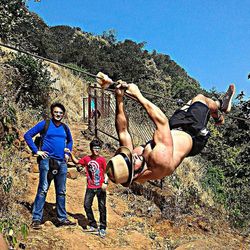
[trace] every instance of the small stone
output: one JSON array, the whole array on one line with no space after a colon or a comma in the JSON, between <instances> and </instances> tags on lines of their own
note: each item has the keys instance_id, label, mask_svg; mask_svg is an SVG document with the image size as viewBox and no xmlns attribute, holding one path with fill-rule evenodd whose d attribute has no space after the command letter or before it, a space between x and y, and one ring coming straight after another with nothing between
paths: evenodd
<instances>
[{"instance_id":1,"label":"small stone","mask_svg":"<svg viewBox=\"0 0 250 250\"><path fill-rule=\"evenodd\" d=\"M68 162L68 164L67 162L68 168L72 168L76 166L73 162Z\"/></svg>"},{"instance_id":2,"label":"small stone","mask_svg":"<svg viewBox=\"0 0 250 250\"><path fill-rule=\"evenodd\" d=\"M45 227L50 227L55 225L50 221L46 221L44 224Z\"/></svg>"},{"instance_id":3,"label":"small stone","mask_svg":"<svg viewBox=\"0 0 250 250\"><path fill-rule=\"evenodd\" d=\"M77 179L78 175L78 172L74 169L69 169L67 174L67 178L72 179Z\"/></svg>"},{"instance_id":4,"label":"small stone","mask_svg":"<svg viewBox=\"0 0 250 250\"><path fill-rule=\"evenodd\" d=\"M34 173L39 173L40 172L39 169L38 164L32 164L31 167L31 172Z\"/></svg>"}]
</instances>

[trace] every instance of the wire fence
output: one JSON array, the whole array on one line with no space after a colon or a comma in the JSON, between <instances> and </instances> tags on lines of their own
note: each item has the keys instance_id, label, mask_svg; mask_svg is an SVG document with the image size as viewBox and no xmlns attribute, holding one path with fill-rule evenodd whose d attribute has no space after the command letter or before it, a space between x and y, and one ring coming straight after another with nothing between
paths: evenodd
<instances>
[{"instance_id":1,"label":"wire fence","mask_svg":"<svg viewBox=\"0 0 250 250\"><path fill-rule=\"evenodd\" d=\"M101 89L96 86L89 86L88 101L88 118L89 130L92 130L97 138L101 139L105 144L108 144L115 148L119 148L119 143L115 126L116 106L116 102L114 92ZM129 132L132 138L134 146L144 145L147 141L151 140L155 129L154 123L149 119L147 114L143 107L139 106L137 102L129 96L126 96L124 102L125 100L125 110L128 115L127 116L129 127ZM149 183L162 189L164 184L164 179L151 181Z\"/></svg>"},{"instance_id":2,"label":"wire fence","mask_svg":"<svg viewBox=\"0 0 250 250\"><path fill-rule=\"evenodd\" d=\"M97 88L94 86L89 86L88 109L88 119L89 127L91 127L91 130L95 132L95 136L99 138L103 141L111 144L117 147L119 144L115 127L115 112L116 106L114 92L104 90ZM129 97L128 96L125 100L126 111L129 123L129 131L133 140L135 146L143 144L151 139L155 128L154 123L147 119L142 119L147 115L145 110L139 106L137 102Z\"/></svg>"}]
</instances>

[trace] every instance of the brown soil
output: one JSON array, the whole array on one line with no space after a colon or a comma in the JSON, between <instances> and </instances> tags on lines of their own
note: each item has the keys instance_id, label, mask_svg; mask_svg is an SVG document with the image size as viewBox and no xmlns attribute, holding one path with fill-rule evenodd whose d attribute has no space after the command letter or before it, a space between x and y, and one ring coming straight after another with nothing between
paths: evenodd
<instances>
[{"instance_id":1,"label":"brown soil","mask_svg":"<svg viewBox=\"0 0 250 250\"><path fill-rule=\"evenodd\" d=\"M193 249L208 249L250 249L250 240L249 236L245 238L232 231L228 225L224 223L218 224L210 222L204 217L198 219L190 216L186 216L181 223L176 224L172 221L168 220L162 218L160 209L152 202L147 200L141 196L137 196L132 193L130 189L126 189L119 185L110 184L107 193L107 216L108 222L107 235L104 240L97 235L88 234L82 230L87 224L86 218L83 208L83 201L86 185L86 179L84 174L77 172L73 166L69 171L69 178L67 180L67 203L66 207L70 220L77 222L77 226L59 227L56 226L55 197L54 185L52 184L47 196L44 212L44 221L41 230L35 230L30 228L28 238L25 243L27 250L73 250L96 249L174 249L182 250ZM23 211L29 221L31 221L31 207L35 197L39 178L38 174L33 171L28 175L28 181L29 189L26 195L24 203ZM71 128L73 132L75 155L81 156L89 153L89 143L79 131L85 127L73 126ZM95 198L93 209L98 222L99 216L97 202ZM102 154L108 158L110 154L104 151Z\"/></svg>"}]
</instances>

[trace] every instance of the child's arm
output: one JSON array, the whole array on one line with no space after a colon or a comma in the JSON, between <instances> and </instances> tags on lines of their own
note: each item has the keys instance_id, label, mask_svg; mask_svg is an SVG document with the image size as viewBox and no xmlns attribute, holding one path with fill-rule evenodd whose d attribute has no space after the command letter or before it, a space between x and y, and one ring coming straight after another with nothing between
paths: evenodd
<instances>
[{"instance_id":1,"label":"child's arm","mask_svg":"<svg viewBox=\"0 0 250 250\"><path fill-rule=\"evenodd\" d=\"M108 184L108 180L109 180L108 176L106 172L104 172L104 181L102 185L102 190L105 191L106 191ZM106 171L106 162L105 158L103 158L104 160L104 171Z\"/></svg>"},{"instance_id":2,"label":"child's arm","mask_svg":"<svg viewBox=\"0 0 250 250\"><path fill-rule=\"evenodd\" d=\"M107 184L108 184L108 180L109 180L108 176L105 172L104 177L104 183Z\"/></svg>"},{"instance_id":3,"label":"child's arm","mask_svg":"<svg viewBox=\"0 0 250 250\"><path fill-rule=\"evenodd\" d=\"M102 190L106 192L106 191L108 184L108 176L105 172L104 177L104 181L101 188L102 188Z\"/></svg>"},{"instance_id":4,"label":"child's arm","mask_svg":"<svg viewBox=\"0 0 250 250\"><path fill-rule=\"evenodd\" d=\"M65 148L64 151L65 152L70 154L72 161L76 164L80 163L79 162L79 161L70 150L71 149Z\"/></svg>"}]
</instances>

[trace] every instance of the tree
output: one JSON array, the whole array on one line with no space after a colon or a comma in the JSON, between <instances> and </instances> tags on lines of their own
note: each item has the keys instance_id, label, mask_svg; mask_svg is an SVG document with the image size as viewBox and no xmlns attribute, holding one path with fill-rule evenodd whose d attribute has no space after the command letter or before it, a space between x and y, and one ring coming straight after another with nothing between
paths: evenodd
<instances>
[{"instance_id":1,"label":"tree","mask_svg":"<svg viewBox=\"0 0 250 250\"><path fill-rule=\"evenodd\" d=\"M117 39L116 36L117 38L117 34L116 30L112 29L111 30L105 31L103 32L102 37L104 39L110 43L111 44L112 44L116 43Z\"/></svg>"}]
</instances>

